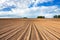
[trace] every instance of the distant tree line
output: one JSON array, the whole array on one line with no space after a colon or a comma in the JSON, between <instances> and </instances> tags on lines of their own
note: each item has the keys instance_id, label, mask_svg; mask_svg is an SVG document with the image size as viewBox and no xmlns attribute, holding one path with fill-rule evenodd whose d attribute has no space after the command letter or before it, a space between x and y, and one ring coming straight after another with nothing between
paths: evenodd
<instances>
[{"instance_id":1,"label":"distant tree line","mask_svg":"<svg viewBox=\"0 0 60 40\"><path fill-rule=\"evenodd\" d=\"M60 15L54 15L53 18L60 18ZM45 16L37 16L37 18L45 18Z\"/></svg>"},{"instance_id":2,"label":"distant tree line","mask_svg":"<svg viewBox=\"0 0 60 40\"><path fill-rule=\"evenodd\" d=\"M60 15L54 15L53 18L60 18ZM45 16L37 16L37 18L45 18Z\"/></svg>"},{"instance_id":3,"label":"distant tree line","mask_svg":"<svg viewBox=\"0 0 60 40\"><path fill-rule=\"evenodd\" d=\"M53 19L54 18L60 18L60 15L54 15Z\"/></svg>"},{"instance_id":4,"label":"distant tree line","mask_svg":"<svg viewBox=\"0 0 60 40\"><path fill-rule=\"evenodd\" d=\"M37 18L45 18L45 16L37 16Z\"/></svg>"},{"instance_id":5,"label":"distant tree line","mask_svg":"<svg viewBox=\"0 0 60 40\"><path fill-rule=\"evenodd\" d=\"M27 17L22 17L25 19L27 19Z\"/></svg>"},{"instance_id":6,"label":"distant tree line","mask_svg":"<svg viewBox=\"0 0 60 40\"><path fill-rule=\"evenodd\" d=\"M60 15L54 15L53 18L60 18ZM37 18L45 18L45 16L37 16ZM22 17L26 19L28 18L26 17Z\"/></svg>"}]
</instances>

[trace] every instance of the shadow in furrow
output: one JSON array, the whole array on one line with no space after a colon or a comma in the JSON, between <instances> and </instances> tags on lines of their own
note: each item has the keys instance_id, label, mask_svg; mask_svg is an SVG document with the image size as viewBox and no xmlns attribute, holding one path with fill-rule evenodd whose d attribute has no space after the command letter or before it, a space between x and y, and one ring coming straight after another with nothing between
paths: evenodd
<instances>
[{"instance_id":1,"label":"shadow in furrow","mask_svg":"<svg viewBox=\"0 0 60 40\"><path fill-rule=\"evenodd\" d=\"M32 23L31 28L32 26L31 30L31 34L29 40L37 40L37 37L36 32Z\"/></svg>"},{"instance_id":2,"label":"shadow in furrow","mask_svg":"<svg viewBox=\"0 0 60 40\"><path fill-rule=\"evenodd\" d=\"M12 30L11 33L9 30L9 34L7 34L0 39L6 39L6 40L15 34L20 30L23 30L19 28L23 28L23 26L19 27L19 24L17 28Z\"/></svg>"},{"instance_id":3,"label":"shadow in furrow","mask_svg":"<svg viewBox=\"0 0 60 40\"><path fill-rule=\"evenodd\" d=\"M55 36L58 40L60 40L60 38L59 38L47 30L47 33L48 31L51 35Z\"/></svg>"},{"instance_id":4,"label":"shadow in furrow","mask_svg":"<svg viewBox=\"0 0 60 40\"><path fill-rule=\"evenodd\" d=\"M28 25L24 32L23 32L17 40L24 40L25 35L26 33L29 29L29 26L31 25Z\"/></svg>"},{"instance_id":5,"label":"shadow in furrow","mask_svg":"<svg viewBox=\"0 0 60 40\"><path fill-rule=\"evenodd\" d=\"M38 33L40 40L44 40L43 39L38 30L35 24L33 25L35 26L37 33L38 31Z\"/></svg>"},{"instance_id":6,"label":"shadow in furrow","mask_svg":"<svg viewBox=\"0 0 60 40\"><path fill-rule=\"evenodd\" d=\"M31 30L29 40L31 40L32 28L31 26Z\"/></svg>"},{"instance_id":7,"label":"shadow in furrow","mask_svg":"<svg viewBox=\"0 0 60 40\"><path fill-rule=\"evenodd\" d=\"M25 29L27 24L23 26L21 27L23 28L19 28L16 33L14 33L11 37L10 36L8 40L17 40L17 39L22 33Z\"/></svg>"}]
</instances>

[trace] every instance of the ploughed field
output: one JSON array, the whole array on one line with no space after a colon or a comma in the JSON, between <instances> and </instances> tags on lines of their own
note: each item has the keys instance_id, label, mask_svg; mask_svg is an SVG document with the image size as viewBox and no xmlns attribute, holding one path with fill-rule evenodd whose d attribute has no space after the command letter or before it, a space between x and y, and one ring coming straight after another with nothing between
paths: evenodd
<instances>
[{"instance_id":1,"label":"ploughed field","mask_svg":"<svg viewBox=\"0 0 60 40\"><path fill-rule=\"evenodd\" d=\"M0 40L60 40L60 19L20 19L16 18L18 19L0 19Z\"/></svg>"}]
</instances>

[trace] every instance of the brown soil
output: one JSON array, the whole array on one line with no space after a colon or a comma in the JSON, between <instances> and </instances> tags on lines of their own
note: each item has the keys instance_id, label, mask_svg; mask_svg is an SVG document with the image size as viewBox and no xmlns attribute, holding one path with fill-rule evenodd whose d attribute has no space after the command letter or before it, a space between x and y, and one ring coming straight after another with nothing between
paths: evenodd
<instances>
[{"instance_id":1,"label":"brown soil","mask_svg":"<svg viewBox=\"0 0 60 40\"><path fill-rule=\"evenodd\" d=\"M16 18L18 19L0 19L0 40L60 40L60 19L20 19Z\"/></svg>"}]
</instances>

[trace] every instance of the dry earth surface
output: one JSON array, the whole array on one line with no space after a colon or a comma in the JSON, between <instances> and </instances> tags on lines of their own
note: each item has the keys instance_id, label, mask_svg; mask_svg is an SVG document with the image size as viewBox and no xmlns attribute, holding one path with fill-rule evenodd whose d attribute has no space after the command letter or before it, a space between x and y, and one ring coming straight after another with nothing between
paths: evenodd
<instances>
[{"instance_id":1,"label":"dry earth surface","mask_svg":"<svg viewBox=\"0 0 60 40\"><path fill-rule=\"evenodd\" d=\"M0 40L60 40L60 19L20 19L16 18L18 19L0 19Z\"/></svg>"}]
</instances>

